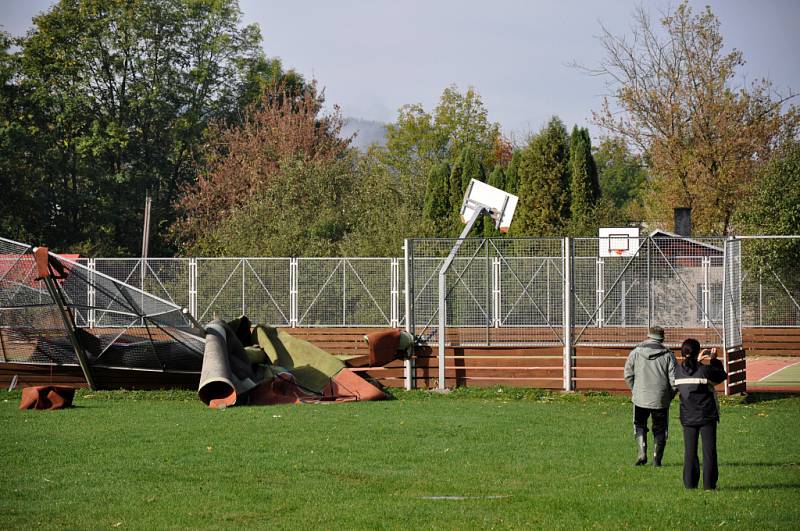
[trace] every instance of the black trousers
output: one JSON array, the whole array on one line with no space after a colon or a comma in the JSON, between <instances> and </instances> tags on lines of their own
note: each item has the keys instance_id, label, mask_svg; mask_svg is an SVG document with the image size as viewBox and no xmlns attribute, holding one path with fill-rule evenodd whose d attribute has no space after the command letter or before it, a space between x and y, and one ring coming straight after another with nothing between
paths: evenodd
<instances>
[{"instance_id":1,"label":"black trousers","mask_svg":"<svg viewBox=\"0 0 800 531\"><path fill-rule=\"evenodd\" d=\"M655 438L666 440L668 435L669 408L655 409L644 408L634 405L634 417L633 422L635 435L639 433L645 434L649 431L647 425L649 416L652 416L652 430Z\"/></svg>"},{"instance_id":2,"label":"black trousers","mask_svg":"<svg viewBox=\"0 0 800 531\"><path fill-rule=\"evenodd\" d=\"M700 426L683 426L684 440L684 465L683 476L684 486L689 489L697 488L700 476L700 466L698 458L698 436L702 436L702 449L703 457L702 468L704 489L709 490L716 488L718 477L718 467L716 441L717 421Z\"/></svg>"}]
</instances>

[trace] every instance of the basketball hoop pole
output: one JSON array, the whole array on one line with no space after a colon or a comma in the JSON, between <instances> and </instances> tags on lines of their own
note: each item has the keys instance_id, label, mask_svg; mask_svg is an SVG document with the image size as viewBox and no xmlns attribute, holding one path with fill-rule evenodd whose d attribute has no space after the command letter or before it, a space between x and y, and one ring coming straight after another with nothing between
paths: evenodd
<instances>
[{"instance_id":1,"label":"basketball hoop pole","mask_svg":"<svg viewBox=\"0 0 800 531\"><path fill-rule=\"evenodd\" d=\"M472 202L475 209L473 215L467 222L461 234L455 243L439 271L438 281L439 309L438 344L438 390L445 390L445 363L446 307L446 274L450 267L458 251L467 237L476 222L482 214L492 212L488 207L476 202Z\"/></svg>"}]
</instances>

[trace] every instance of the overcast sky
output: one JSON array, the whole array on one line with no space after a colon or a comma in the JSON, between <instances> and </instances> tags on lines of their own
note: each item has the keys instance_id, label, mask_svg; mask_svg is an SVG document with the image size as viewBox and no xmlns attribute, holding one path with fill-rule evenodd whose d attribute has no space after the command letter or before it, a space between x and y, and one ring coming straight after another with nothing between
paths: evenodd
<instances>
[{"instance_id":1,"label":"overcast sky","mask_svg":"<svg viewBox=\"0 0 800 531\"><path fill-rule=\"evenodd\" d=\"M592 109L598 109L605 91L604 82L567 66L571 62L596 66L603 55L597 41L601 22L618 35L628 33L632 14L638 0L546 0L524 1L497 0L323 1L294 2L265 0L239 0L245 22L260 24L266 55L280 57L287 68L293 68L324 86L329 103L339 103L345 116L392 122L403 103L421 103L431 111L445 87L454 83L462 89L472 85L480 93L493 121L501 122L504 132L520 139L528 132L537 130L553 115L559 115L567 125L589 125L594 137L601 133L588 123ZM742 80L769 77L779 90L800 89L800 32L796 27L800 19L800 0L717 0L691 3L696 11L708 3L719 19L726 46L741 49L747 62L741 71ZM15 36L28 30L32 15L47 9L51 0L0 0L0 23ZM645 3L653 13L678 3L656 0Z\"/></svg>"}]
</instances>

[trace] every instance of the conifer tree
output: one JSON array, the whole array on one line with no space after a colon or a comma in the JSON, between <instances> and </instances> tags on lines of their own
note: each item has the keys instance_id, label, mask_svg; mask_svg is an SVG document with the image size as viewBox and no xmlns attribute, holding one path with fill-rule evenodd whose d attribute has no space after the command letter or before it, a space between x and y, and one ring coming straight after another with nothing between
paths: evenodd
<instances>
[{"instance_id":1,"label":"conifer tree","mask_svg":"<svg viewBox=\"0 0 800 531\"><path fill-rule=\"evenodd\" d=\"M591 152L591 140L587 129L574 126L570 140L570 173L571 177L570 188L570 223L573 234L586 236L593 232L595 208L600 195L597 167Z\"/></svg>"},{"instance_id":2,"label":"conifer tree","mask_svg":"<svg viewBox=\"0 0 800 531\"><path fill-rule=\"evenodd\" d=\"M430 221L434 228L436 236L444 236L448 235L451 219L452 207L449 192L449 179L451 172L450 168L446 162L442 162L433 166L428 175L423 214L426 220Z\"/></svg>"},{"instance_id":3,"label":"conifer tree","mask_svg":"<svg viewBox=\"0 0 800 531\"><path fill-rule=\"evenodd\" d=\"M562 234L570 215L569 200L569 145L567 131L559 118L553 117L540 133L531 138L528 145L522 152L518 171L519 188L518 193L520 197L512 231L516 234L526 236L554 236Z\"/></svg>"},{"instance_id":4,"label":"conifer tree","mask_svg":"<svg viewBox=\"0 0 800 531\"><path fill-rule=\"evenodd\" d=\"M450 174L450 189L449 193L452 211L454 212L453 223L453 235L460 235L461 229L460 210L466 190L471 180L475 179L485 183L485 178L483 168L474 151L470 146L466 146L461 152L459 157ZM483 221L480 218L475 224L473 234L482 234Z\"/></svg>"},{"instance_id":5,"label":"conifer tree","mask_svg":"<svg viewBox=\"0 0 800 531\"><path fill-rule=\"evenodd\" d=\"M518 195L519 184L518 177L518 172L522 151L521 149L514 149L512 157L505 174L505 186L504 190L511 194Z\"/></svg>"},{"instance_id":6,"label":"conifer tree","mask_svg":"<svg viewBox=\"0 0 800 531\"><path fill-rule=\"evenodd\" d=\"M464 191L462 187L463 162L462 157L458 157L452 167L449 176L449 185L448 189L449 201L451 212L458 216L460 206L463 200L463 195Z\"/></svg>"}]
</instances>

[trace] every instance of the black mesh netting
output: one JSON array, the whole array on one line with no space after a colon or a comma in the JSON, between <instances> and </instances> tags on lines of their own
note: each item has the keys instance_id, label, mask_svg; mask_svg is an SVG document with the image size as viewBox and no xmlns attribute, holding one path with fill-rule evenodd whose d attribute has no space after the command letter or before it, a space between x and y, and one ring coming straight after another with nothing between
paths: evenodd
<instances>
[{"instance_id":1,"label":"black mesh netting","mask_svg":"<svg viewBox=\"0 0 800 531\"><path fill-rule=\"evenodd\" d=\"M189 321L178 306L86 267L50 253L51 269L58 270L61 265L67 277L55 280L56 296L63 298L69 317L76 326L75 335L92 366L100 367L199 372L203 354L203 340L195 334ZM69 328L43 279L39 279L32 246L0 238L0 352L4 362L77 364L77 358L70 339Z\"/></svg>"}]
</instances>

